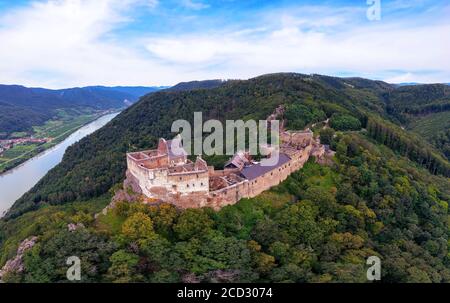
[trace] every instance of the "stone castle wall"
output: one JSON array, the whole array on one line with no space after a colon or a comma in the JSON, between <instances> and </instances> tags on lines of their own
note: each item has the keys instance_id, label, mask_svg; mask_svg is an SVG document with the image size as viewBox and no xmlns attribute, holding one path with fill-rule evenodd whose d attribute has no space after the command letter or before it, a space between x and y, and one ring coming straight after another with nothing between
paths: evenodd
<instances>
[{"instance_id":1,"label":"stone castle wall","mask_svg":"<svg viewBox=\"0 0 450 303\"><path fill-rule=\"evenodd\" d=\"M141 192L148 197L154 197L167 203L170 203L180 208L191 208L210 207L216 210L228 205L232 205L244 198L252 198L273 187L278 185L287 179L289 175L298 170L308 161L313 146L309 146L300 152L295 154L290 161L281 166L276 168L253 180L245 180L231 186L214 191L209 191L209 177L216 176L225 176L238 170L215 170L210 167L208 172L200 173L193 173L167 176L167 184L158 185L149 183L145 168L138 174L139 178L133 173L127 172L127 179L134 177L136 179L131 184L138 184L142 189L143 183L146 188ZM163 170L157 179L161 180L164 175ZM176 188L171 185L176 183ZM197 190L193 191L194 186ZM151 184L152 188L148 189Z\"/></svg>"},{"instance_id":2,"label":"stone castle wall","mask_svg":"<svg viewBox=\"0 0 450 303\"><path fill-rule=\"evenodd\" d=\"M248 179L241 182L217 191L213 191L208 194L207 202L206 206L210 207L214 209L219 209L223 207L228 205L232 205L236 203L240 200L244 198L248 198L249 184Z\"/></svg>"},{"instance_id":3,"label":"stone castle wall","mask_svg":"<svg viewBox=\"0 0 450 303\"><path fill-rule=\"evenodd\" d=\"M211 192L209 193L206 206L211 207L214 209L219 209L225 206L234 204L244 198L253 198L265 191L273 187L278 185L287 179L289 175L298 170L308 161L311 147L307 147L298 157L292 159L283 165L253 180L247 180L232 186L216 191ZM216 171L217 174L223 171Z\"/></svg>"},{"instance_id":4,"label":"stone castle wall","mask_svg":"<svg viewBox=\"0 0 450 303\"><path fill-rule=\"evenodd\" d=\"M224 187L211 185L210 181L214 184L211 178L219 178L241 173L239 169L216 170L212 167L208 167L206 162L200 159L195 165L201 167L200 171L178 172L177 168L173 168L149 169L140 165L137 161L129 156L127 158L128 165L127 178L133 179L131 183L139 186L143 195L149 198L149 202L157 200L172 204L180 208L191 208L210 207L217 210L225 206L234 204L244 198L253 198L286 180L290 174L302 168L312 154L317 157L323 156L325 150L323 146L313 140L311 132L304 132L297 134L285 134L284 142L288 142L291 146L286 146L285 151L291 160L251 180L239 177L235 184ZM292 149L292 145L299 146ZM221 188L216 190L213 188Z\"/></svg>"}]
</instances>

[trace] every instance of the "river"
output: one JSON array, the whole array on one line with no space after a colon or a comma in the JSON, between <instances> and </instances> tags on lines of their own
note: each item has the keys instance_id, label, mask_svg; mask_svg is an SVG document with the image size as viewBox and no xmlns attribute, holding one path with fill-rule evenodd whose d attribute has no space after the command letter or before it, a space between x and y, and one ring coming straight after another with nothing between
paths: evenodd
<instances>
[{"instance_id":1,"label":"river","mask_svg":"<svg viewBox=\"0 0 450 303\"><path fill-rule=\"evenodd\" d=\"M104 126L115 117L119 113L113 113L101 117L77 130L63 141L57 145L36 156L17 167L1 175L0 176L0 217L13 205L15 201L28 191L51 169L60 163L67 148L73 144Z\"/></svg>"}]
</instances>

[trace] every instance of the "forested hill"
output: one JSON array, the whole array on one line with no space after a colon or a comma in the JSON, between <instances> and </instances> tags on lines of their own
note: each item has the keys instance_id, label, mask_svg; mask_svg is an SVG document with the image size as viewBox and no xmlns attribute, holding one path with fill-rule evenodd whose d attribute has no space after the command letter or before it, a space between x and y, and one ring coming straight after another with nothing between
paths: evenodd
<instances>
[{"instance_id":1,"label":"forested hill","mask_svg":"<svg viewBox=\"0 0 450 303\"><path fill-rule=\"evenodd\" d=\"M128 105L125 100L132 103L138 100L141 96L160 89L151 87L96 87L74 88L57 90L53 90L38 88L31 88L15 85L0 85L0 132L4 136L10 133L20 131L28 131L34 126L42 124L53 117L58 109L74 110L87 107L94 109L116 109L124 107Z\"/></svg>"},{"instance_id":2,"label":"forested hill","mask_svg":"<svg viewBox=\"0 0 450 303\"><path fill-rule=\"evenodd\" d=\"M432 85L418 85L401 87L386 95L387 105L387 111L393 119L408 129L420 135L434 146L450 160L450 86L443 84L434 84Z\"/></svg>"},{"instance_id":3,"label":"forested hill","mask_svg":"<svg viewBox=\"0 0 450 303\"><path fill-rule=\"evenodd\" d=\"M450 86L443 84L432 84L428 85L422 85L406 86L400 87L392 91L392 93L387 95L388 99L388 112L396 114L404 121L408 118L404 116L402 118L401 114L411 114L415 115L422 114L426 114L434 112L449 111L450 109Z\"/></svg>"},{"instance_id":4,"label":"forested hill","mask_svg":"<svg viewBox=\"0 0 450 303\"><path fill-rule=\"evenodd\" d=\"M382 263L382 282L450 282L449 226L450 178L442 176L448 173L448 162L418 134L402 129L397 117L387 110L397 88L382 82L356 78L344 79L316 75L274 74L243 81L232 80L214 88L172 92L162 91L148 95L124 111L103 128L69 148L60 164L52 170L28 193L16 203L5 218L0 220L0 267L15 256L18 246L25 239L37 236L37 244L23 256L23 272L4 275L1 279L6 282L67 282L65 257L78 255L82 262L82 282L366 282L367 261L368 256L380 256ZM285 105L284 118L289 129L303 129L314 124L313 131L337 153L328 165L319 165L312 159L280 185L252 199L244 199L217 212L207 208L182 210L166 204L156 205L139 204L139 197L117 202L116 206L105 215L96 216L108 204L124 178L126 152L155 146L159 137L170 137L171 122L176 119L192 120L194 111L202 111L205 119L264 119L280 105ZM224 158L210 157L207 162L220 166ZM328 118L330 127L324 129L321 122Z\"/></svg>"},{"instance_id":5,"label":"forested hill","mask_svg":"<svg viewBox=\"0 0 450 303\"><path fill-rule=\"evenodd\" d=\"M198 81L182 82L172 87L166 88L165 91L176 92L192 90L201 89L209 89L218 87L224 84L227 81L221 80L205 80L201 81Z\"/></svg>"},{"instance_id":6,"label":"forested hill","mask_svg":"<svg viewBox=\"0 0 450 303\"><path fill-rule=\"evenodd\" d=\"M67 151L61 164L48 173L32 190L17 201L8 214L11 217L36 208L42 203L59 204L81 199L87 199L101 195L123 179L126 165L125 152L154 147L159 137L170 137L171 123L176 119L192 120L194 111L202 111L205 119L264 119L278 106L282 104L293 108L285 114L289 115L291 127L301 129L310 123L330 117L334 128L340 130L358 130L368 126L368 136L390 147L400 154L409 158L420 166L427 168L431 173L449 176L450 168L448 161L420 137L402 130L399 125L386 120L392 118L388 111L387 96L395 94L395 87L386 83L357 78L339 78L316 75L288 74L272 74L244 81L236 80L226 82L215 88L176 92L164 91L154 93L143 98L137 103L123 112L105 127L71 147Z\"/></svg>"}]
</instances>

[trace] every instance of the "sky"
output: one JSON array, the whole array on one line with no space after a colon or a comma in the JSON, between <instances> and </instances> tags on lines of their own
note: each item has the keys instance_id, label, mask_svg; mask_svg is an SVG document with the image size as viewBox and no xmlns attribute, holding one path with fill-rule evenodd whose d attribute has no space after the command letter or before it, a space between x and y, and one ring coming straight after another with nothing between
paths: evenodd
<instances>
[{"instance_id":1,"label":"sky","mask_svg":"<svg viewBox=\"0 0 450 303\"><path fill-rule=\"evenodd\" d=\"M286 72L312 73L346 77L355 76L382 80L392 83L415 82L427 83L450 82L450 2L446 0L340 0L334 1L268 0L8 0L0 0L0 84L16 84L34 87L59 88L93 85L126 85L165 86L184 81L211 79L246 79L267 73Z\"/></svg>"}]
</instances>

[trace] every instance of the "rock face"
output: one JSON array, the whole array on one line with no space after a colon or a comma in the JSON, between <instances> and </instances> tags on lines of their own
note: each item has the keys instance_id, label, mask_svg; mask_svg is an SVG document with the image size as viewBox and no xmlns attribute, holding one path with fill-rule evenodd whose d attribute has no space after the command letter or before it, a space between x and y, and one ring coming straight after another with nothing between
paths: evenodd
<instances>
[{"instance_id":1,"label":"rock face","mask_svg":"<svg viewBox=\"0 0 450 303\"><path fill-rule=\"evenodd\" d=\"M32 237L24 240L18 247L16 256L12 259L8 260L4 266L0 271L0 280L5 274L12 273L19 273L23 272L24 268L23 261L23 255L36 244L38 238L34 236Z\"/></svg>"},{"instance_id":2,"label":"rock face","mask_svg":"<svg viewBox=\"0 0 450 303\"><path fill-rule=\"evenodd\" d=\"M81 223L73 224L75 223L71 223L67 225L68 229L69 232L73 232L79 229L85 228L84 224L82 223Z\"/></svg>"},{"instance_id":3,"label":"rock face","mask_svg":"<svg viewBox=\"0 0 450 303\"><path fill-rule=\"evenodd\" d=\"M123 184L123 188L116 191L112 199L110 204L105 207L102 212L95 215L95 220L101 215L106 215L110 209L114 209L116 204L121 201L132 202L138 201L142 196L142 191L135 177L127 171L126 178Z\"/></svg>"},{"instance_id":4,"label":"rock face","mask_svg":"<svg viewBox=\"0 0 450 303\"><path fill-rule=\"evenodd\" d=\"M130 188L132 192L136 193L137 194L142 194L142 192L141 188L139 184L139 180L138 180L127 170L126 174L126 178L124 182L124 189Z\"/></svg>"}]
</instances>

